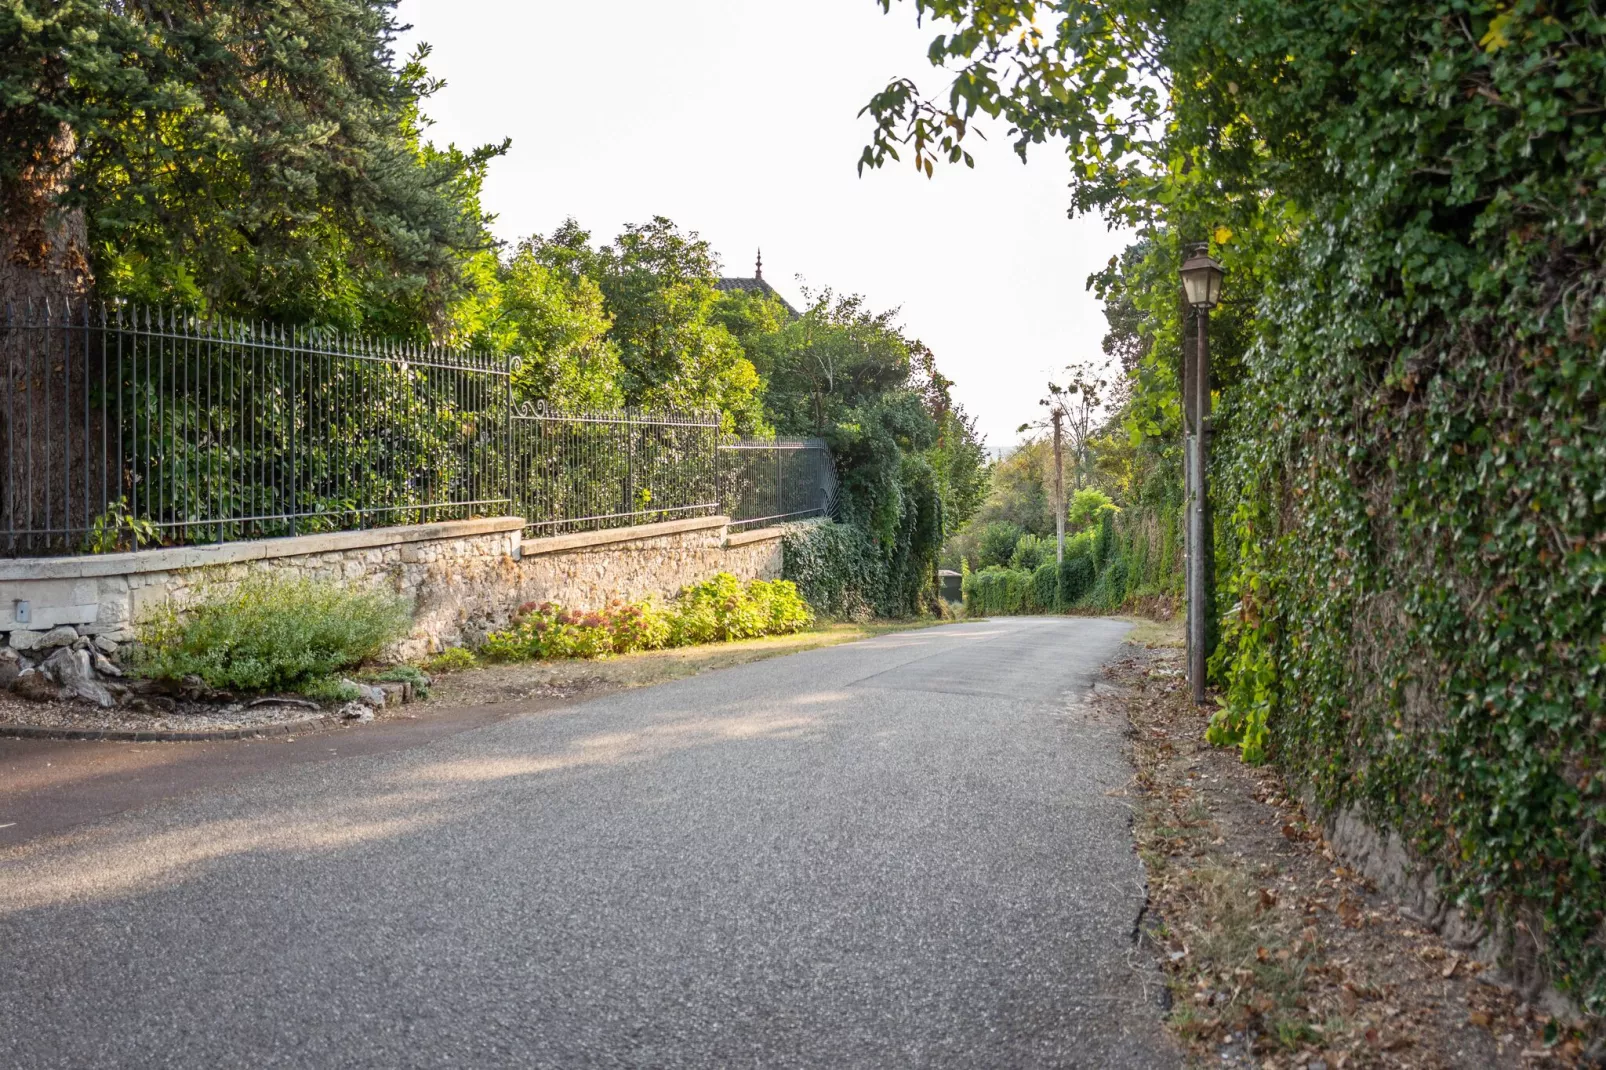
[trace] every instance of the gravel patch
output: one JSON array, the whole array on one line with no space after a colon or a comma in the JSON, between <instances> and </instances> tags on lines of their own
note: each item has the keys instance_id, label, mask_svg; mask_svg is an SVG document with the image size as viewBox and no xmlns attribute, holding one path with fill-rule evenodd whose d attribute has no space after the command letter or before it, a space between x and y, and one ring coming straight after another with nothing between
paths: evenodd
<instances>
[{"instance_id":1,"label":"gravel patch","mask_svg":"<svg viewBox=\"0 0 1606 1070\"><path fill-rule=\"evenodd\" d=\"M36 703L0 695L0 733L8 727L129 732L207 732L276 727L321 722L331 717L329 711L290 704L268 704L249 706L244 704L212 705L197 703L181 703L172 711L142 712L125 708L102 709L93 705L73 703Z\"/></svg>"}]
</instances>

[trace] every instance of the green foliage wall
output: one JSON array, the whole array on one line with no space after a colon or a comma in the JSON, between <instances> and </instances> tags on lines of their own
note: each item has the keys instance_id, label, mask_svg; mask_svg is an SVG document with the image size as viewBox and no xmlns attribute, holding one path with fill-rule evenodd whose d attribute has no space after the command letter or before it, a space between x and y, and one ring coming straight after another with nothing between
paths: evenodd
<instances>
[{"instance_id":1,"label":"green foliage wall","mask_svg":"<svg viewBox=\"0 0 1606 1070\"><path fill-rule=\"evenodd\" d=\"M1034 608L1029 599L1032 589L1032 577L1030 573L998 566L991 566L965 576L963 590L967 615L982 616L1031 612Z\"/></svg>"},{"instance_id":2,"label":"green foliage wall","mask_svg":"<svg viewBox=\"0 0 1606 1070\"><path fill-rule=\"evenodd\" d=\"M851 620L867 620L888 602L889 569L886 560L863 527L831 522L807 522L789 526L783 536L783 577L794 582L809 604L826 616Z\"/></svg>"},{"instance_id":3,"label":"green foliage wall","mask_svg":"<svg viewBox=\"0 0 1606 1070\"><path fill-rule=\"evenodd\" d=\"M1099 528L1068 539L1064 561L1053 561L1053 540L1044 540L1045 558L1037 568L988 567L966 577L966 606L971 612L988 614L1065 611L1118 612L1138 598L1179 595L1182 587L1176 520L1142 513L1134 517L1109 514Z\"/></svg>"},{"instance_id":4,"label":"green foliage wall","mask_svg":"<svg viewBox=\"0 0 1606 1070\"><path fill-rule=\"evenodd\" d=\"M1175 267L1181 241L1207 238L1228 269L1227 297L1210 324L1219 405L1214 463L1225 630L1215 663L1229 702L1212 735L1279 764L1326 808L1357 807L1375 824L1401 832L1455 900L1517 938L1511 948L1596 1014L1606 1014L1606 472L1602 390L1606 353L1606 15L1596 3L1473 0L1387 4L1230 0L1155 5L1134 0L914 0L916 10L960 24L934 42L929 58L954 76L946 103L899 79L870 101L877 128L863 162L875 167L909 147L917 167L964 159L967 118L1001 115L1021 151L1055 137L1071 155L1072 204L1138 226L1148 247L1115 270L1136 282L1120 294L1159 325L1134 351L1133 391L1150 399L1148 430L1167 435L1186 319L1177 313Z\"/></svg>"}]
</instances>

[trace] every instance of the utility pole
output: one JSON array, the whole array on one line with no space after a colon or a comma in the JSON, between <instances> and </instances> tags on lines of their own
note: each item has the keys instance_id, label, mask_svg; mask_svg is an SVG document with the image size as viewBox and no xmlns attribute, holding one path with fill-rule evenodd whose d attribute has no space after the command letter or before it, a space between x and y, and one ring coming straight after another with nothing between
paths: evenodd
<instances>
[{"instance_id":1,"label":"utility pole","mask_svg":"<svg viewBox=\"0 0 1606 1070\"><path fill-rule=\"evenodd\" d=\"M1187 258L1180 269L1187 302L1195 310L1196 334L1191 371L1183 385L1185 410L1191 410L1192 432L1185 462L1191 492L1188 497L1187 572L1188 624L1188 675L1194 704L1202 705L1205 698L1205 679L1209 652L1213 543L1208 484L1208 442L1210 434L1210 388L1208 334L1209 311L1218 303L1223 273L1221 265L1208 255L1208 243L1187 246Z\"/></svg>"},{"instance_id":2,"label":"utility pole","mask_svg":"<svg viewBox=\"0 0 1606 1070\"><path fill-rule=\"evenodd\" d=\"M1051 410L1055 475L1054 487L1056 531L1057 538L1056 549L1056 563L1062 563L1064 555L1066 510L1064 498L1062 424L1065 414L1063 406L1057 405Z\"/></svg>"}]
</instances>

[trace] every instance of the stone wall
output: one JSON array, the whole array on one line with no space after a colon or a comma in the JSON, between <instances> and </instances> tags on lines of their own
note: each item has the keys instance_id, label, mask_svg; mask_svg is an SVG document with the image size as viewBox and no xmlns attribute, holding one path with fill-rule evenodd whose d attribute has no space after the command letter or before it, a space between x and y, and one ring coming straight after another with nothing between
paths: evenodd
<instances>
[{"instance_id":1,"label":"stone wall","mask_svg":"<svg viewBox=\"0 0 1606 1070\"><path fill-rule=\"evenodd\" d=\"M596 608L615 598L672 597L683 587L725 570L743 579L779 577L781 570L780 529L732 533L724 516L525 540L523 518L505 517L108 555L0 561L0 630L13 650L49 649L92 636L104 649L132 639L137 624L153 605L171 600L182 604L209 584L236 582L251 572L264 571L384 586L412 602L415 630L393 653L402 660L478 640L506 624L520 603L553 600L577 608ZM28 620L17 619L24 602Z\"/></svg>"},{"instance_id":2,"label":"stone wall","mask_svg":"<svg viewBox=\"0 0 1606 1070\"><path fill-rule=\"evenodd\" d=\"M527 540L522 543L518 602L551 601L574 608L596 608L617 597L671 599L686 585L702 581L723 570L744 579L776 579L781 575L781 542L778 529L729 534L727 518L715 517Z\"/></svg>"}]
</instances>

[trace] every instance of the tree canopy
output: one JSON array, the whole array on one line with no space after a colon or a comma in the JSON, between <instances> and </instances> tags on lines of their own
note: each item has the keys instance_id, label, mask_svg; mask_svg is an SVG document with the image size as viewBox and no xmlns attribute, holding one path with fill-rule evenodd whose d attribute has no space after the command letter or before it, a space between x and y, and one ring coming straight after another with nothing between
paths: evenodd
<instances>
[{"instance_id":1,"label":"tree canopy","mask_svg":"<svg viewBox=\"0 0 1606 1070\"><path fill-rule=\"evenodd\" d=\"M467 261L491 245L477 195L484 168L507 144L464 151L427 146L420 104L440 86L424 69L427 48L398 63L392 48L399 27L391 0L308 0L271 4L19 0L0 9L0 124L0 241L6 246L4 295L42 294L93 282L102 295L188 303L219 312L415 335L440 323L468 283Z\"/></svg>"}]
</instances>

